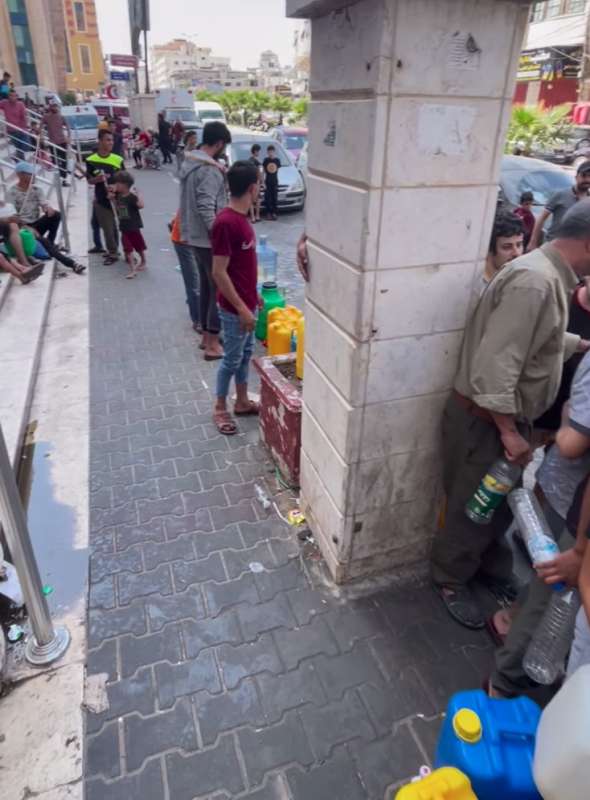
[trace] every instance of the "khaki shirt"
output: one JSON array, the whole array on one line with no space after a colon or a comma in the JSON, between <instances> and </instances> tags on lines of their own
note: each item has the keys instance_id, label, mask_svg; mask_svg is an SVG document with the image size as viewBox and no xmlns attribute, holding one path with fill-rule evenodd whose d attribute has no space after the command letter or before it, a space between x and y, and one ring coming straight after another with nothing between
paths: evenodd
<instances>
[{"instance_id":1,"label":"khaki shirt","mask_svg":"<svg viewBox=\"0 0 590 800\"><path fill-rule=\"evenodd\" d=\"M566 332L570 300L578 281L574 272L551 245L545 245L540 249L520 257L504 268L490 283L482 295L466 327L455 388L478 405L495 413L514 414L520 419L532 422L547 410L555 400L560 383L563 364L576 350L580 337Z\"/></svg>"}]
</instances>

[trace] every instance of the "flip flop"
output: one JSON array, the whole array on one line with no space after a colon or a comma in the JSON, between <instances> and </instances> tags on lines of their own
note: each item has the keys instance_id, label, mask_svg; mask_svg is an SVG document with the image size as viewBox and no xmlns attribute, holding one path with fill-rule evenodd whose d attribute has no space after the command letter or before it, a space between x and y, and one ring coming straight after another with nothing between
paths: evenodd
<instances>
[{"instance_id":1,"label":"flip flop","mask_svg":"<svg viewBox=\"0 0 590 800\"><path fill-rule=\"evenodd\" d=\"M210 355L204 355L204 360L207 361L212 361L221 360L223 357L223 355L212 356Z\"/></svg>"},{"instance_id":2,"label":"flip flop","mask_svg":"<svg viewBox=\"0 0 590 800\"><path fill-rule=\"evenodd\" d=\"M258 403L254 401L249 401L250 405L249 409L245 411L237 411L234 405L234 415L239 417L240 416L259 416L260 408Z\"/></svg>"},{"instance_id":3,"label":"flip flop","mask_svg":"<svg viewBox=\"0 0 590 800\"><path fill-rule=\"evenodd\" d=\"M235 435L238 431L238 429L235 422L228 411L216 411L213 415L213 421L219 433L226 436Z\"/></svg>"}]
</instances>

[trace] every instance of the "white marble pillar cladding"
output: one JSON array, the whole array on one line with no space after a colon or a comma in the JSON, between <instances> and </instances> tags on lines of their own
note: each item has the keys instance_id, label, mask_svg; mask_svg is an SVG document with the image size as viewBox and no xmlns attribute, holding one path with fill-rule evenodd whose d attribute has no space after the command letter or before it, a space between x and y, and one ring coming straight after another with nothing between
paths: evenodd
<instances>
[{"instance_id":1,"label":"white marble pillar cladding","mask_svg":"<svg viewBox=\"0 0 590 800\"><path fill-rule=\"evenodd\" d=\"M409 572L424 562L437 519L440 493L439 440L441 412L454 376L473 280L481 273L497 196L497 182L518 59L530 4L513 0L363 0L346 4L338 0L287 0L288 14L312 17L310 141L307 214L311 276L307 297L302 462L302 506L337 582L384 571Z\"/></svg>"}]
</instances>

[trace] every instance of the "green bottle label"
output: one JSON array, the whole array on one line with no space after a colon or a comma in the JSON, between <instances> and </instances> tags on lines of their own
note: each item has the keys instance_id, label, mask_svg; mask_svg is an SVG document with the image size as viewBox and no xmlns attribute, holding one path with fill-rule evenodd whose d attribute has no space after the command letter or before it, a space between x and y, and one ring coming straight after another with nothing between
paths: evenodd
<instances>
[{"instance_id":1,"label":"green bottle label","mask_svg":"<svg viewBox=\"0 0 590 800\"><path fill-rule=\"evenodd\" d=\"M475 518L479 521L486 523L490 521L495 511L512 488L511 484L506 484L502 483L489 474L486 474L482 480L479 487L467 504L466 510L471 518Z\"/></svg>"}]
</instances>

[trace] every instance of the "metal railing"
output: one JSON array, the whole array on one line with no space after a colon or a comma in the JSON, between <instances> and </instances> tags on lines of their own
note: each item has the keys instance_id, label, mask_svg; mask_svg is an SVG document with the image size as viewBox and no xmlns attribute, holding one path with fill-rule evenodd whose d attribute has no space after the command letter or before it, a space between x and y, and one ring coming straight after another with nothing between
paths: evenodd
<instances>
[{"instance_id":1,"label":"metal railing","mask_svg":"<svg viewBox=\"0 0 590 800\"><path fill-rule=\"evenodd\" d=\"M0 425L0 520L17 574L31 623L32 635L28 638L25 648L25 658L34 666L43 666L51 663L63 655L69 646L71 638L68 629L64 626L54 627L51 618L30 538L24 511L2 431Z\"/></svg>"}]
</instances>

